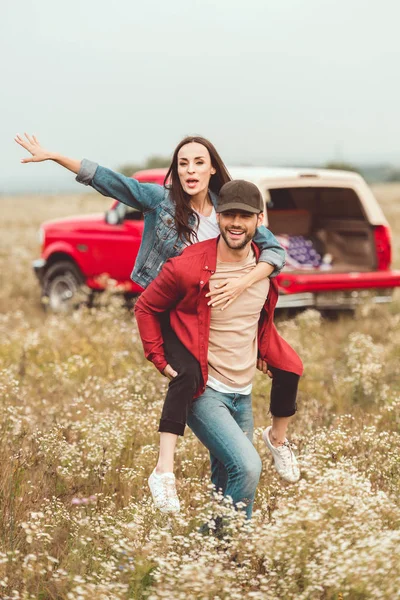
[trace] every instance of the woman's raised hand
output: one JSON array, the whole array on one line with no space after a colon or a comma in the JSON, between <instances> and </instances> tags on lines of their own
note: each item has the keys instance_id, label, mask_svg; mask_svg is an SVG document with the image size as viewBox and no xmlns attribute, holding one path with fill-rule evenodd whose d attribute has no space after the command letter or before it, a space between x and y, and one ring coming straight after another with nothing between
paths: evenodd
<instances>
[{"instance_id":1,"label":"woman's raised hand","mask_svg":"<svg viewBox=\"0 0 400 600\"><path fill-rule=\"evenodd\" d=\"M34 135L31 136L25 133L25 138L18 134L14 138L16 142L31 154L31 157L23 158L21 159L21 163L40 162L51 159L51 154L46 150L42 147Z\"/></svg>"},{"instance_id":2,"label":"woman's raised hand","mask_svg":"<svg viewBox=\"0 0 400 600\"><path fill-rule=\"evenodd\" d=\"M30 136L26 132L24 137L18 134L14 138L17 143L31 154L31 157L21 159L21 163L42 162L42 161L51 160L55 162L76 174L79 172L81 165L81 161L63 156L59 154L45 150L40 144L34 135Z\"/></svg>"}]
</instances>

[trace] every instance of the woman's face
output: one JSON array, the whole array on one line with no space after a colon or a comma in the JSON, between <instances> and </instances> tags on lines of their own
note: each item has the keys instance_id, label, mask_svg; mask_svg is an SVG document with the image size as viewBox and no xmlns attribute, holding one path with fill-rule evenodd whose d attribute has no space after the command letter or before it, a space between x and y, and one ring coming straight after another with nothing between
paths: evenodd
<instances>
[{"instance_id":1,"label":"woman's face","mask_svg":"<svg viewBox=\"0 0 400 600\"><path fill-rule=\"evenodd\" d=\"M178 153L178 174L183 190L188 194L193 197L203 192L208 190L210 177L217 171L212 165L210 155L206 147L197 142L191 142L181 147Z\"/></svg>"}]
</instances>

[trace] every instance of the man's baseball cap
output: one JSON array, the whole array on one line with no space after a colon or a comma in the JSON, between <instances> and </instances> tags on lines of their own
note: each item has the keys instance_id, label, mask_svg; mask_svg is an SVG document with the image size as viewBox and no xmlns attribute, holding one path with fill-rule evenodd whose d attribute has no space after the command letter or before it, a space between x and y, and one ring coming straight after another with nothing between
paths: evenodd
<instances>
[{"instance_id":1,"label":"man's baseball cap","mask_svg":"<svg viewBox=\"0 0 400 600\"><path fill-rule=\"evenodd\" d=\"M264 211L264 203L260 192L257 186L250 182L243 180L233 180L224 184L221 188L215 212L220 213L231 210L241 210L252 213L258 214Z\"/></svg>"}]
</instances>

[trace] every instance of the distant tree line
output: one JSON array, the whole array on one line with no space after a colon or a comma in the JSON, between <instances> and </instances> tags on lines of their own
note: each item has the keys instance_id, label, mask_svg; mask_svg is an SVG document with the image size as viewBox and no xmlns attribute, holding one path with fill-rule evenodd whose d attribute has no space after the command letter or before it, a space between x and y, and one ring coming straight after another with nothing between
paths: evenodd
<instances>
[{"instance_id":1,"label":"distant tree line","mask_svg":"<svg viewBox=\"0 0 400 600\"><path fill-rule=\"evenodd\" d=\"M395 168L393 167L389 170L386 181L391 182L399 182L400 180L400 168Z\"/></svg>"},{"instance_id":2,"label":"distant tree line","mask_svg":"<svg viewBox=\"0 0 400 600\"><path fill-rule=\"evenodd\" d=\"M324 165L324 168L356 172L362 175L369 183L380 182L400 182L400 168L389 164L365 165L356 166L350 163L338 161L330 161Z\"/></svg>"},{"instance_id":3,"label":"distant tree line","mask_svg":"<svg viewBox=\"0 0 400 600\"><path fill-rule=\"evenodd\" d=\"M344 161L329 161L322 167L329 169L349 171L359 173L370 183L377 182L400 182L400 167L395 167L388 164L366 165L357 165ZM118 170L125 175L130 176L134 173L140 170L169 167L170 163L170 157L158 155L152 155L146 159L143 163L127 163L122 165Z\"/></svg>"},{"instance_id":4,"label":"distant tree line","mask_svg":"<svg viewBox=\"0 0 400 600\"><path fill-rule=\"evenodd\" d=\"M324 168L329 169L337 170L350 171L358 173L360 173L360 169L354 165L346 162L338 161L330 161L324 165Z\"/></svg>"}]
</instances>

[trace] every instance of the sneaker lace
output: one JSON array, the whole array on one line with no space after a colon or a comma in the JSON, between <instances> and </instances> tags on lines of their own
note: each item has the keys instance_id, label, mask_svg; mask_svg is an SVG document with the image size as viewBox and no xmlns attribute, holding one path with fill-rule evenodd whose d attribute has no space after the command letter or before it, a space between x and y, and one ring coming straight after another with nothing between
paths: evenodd
<instances>
[{"instance_id":1,"label":"sneaker lace","mask_svg":"<svg viewBox=\"0 0 400 600\"><path fill-rule=\"evenodd\" d=\"M293 455L290 442L286 439L285 441L282 445L277 448L277 452L278 451L285 468L287 468L292 465L293 459Z\"/></svg>"}]
</instances>

